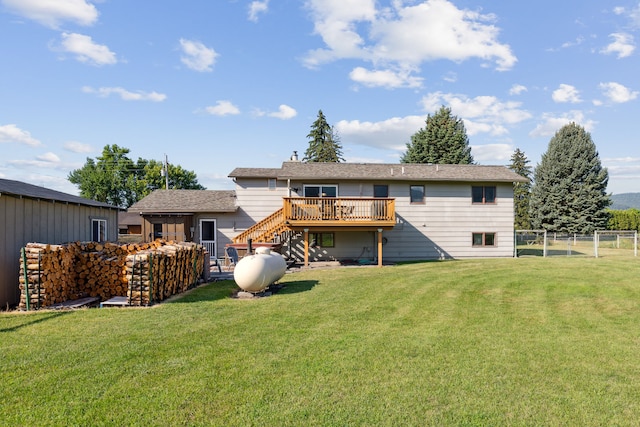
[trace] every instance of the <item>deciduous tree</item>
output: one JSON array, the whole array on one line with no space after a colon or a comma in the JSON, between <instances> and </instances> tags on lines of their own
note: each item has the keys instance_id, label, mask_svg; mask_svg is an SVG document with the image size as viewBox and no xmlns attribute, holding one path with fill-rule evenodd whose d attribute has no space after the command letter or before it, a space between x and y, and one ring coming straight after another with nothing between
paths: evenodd
<instances>
[{"instance_id":1,"label":"deciduous tree","mask_svg":"<svg viewBox=\"0 0 640 427\"><path fill-rule=\"evenodd\" d=\"M165 177L161 174L164 164L155 160L148 160L140 158L135 163L128 157L129 149L120 147L114 144L105 146L101 155L95 159L87 158L85 165L81 168L73 171L68 175L68 180L79 187L81 197L107 203L124 208L127 208L156 189L165 188ZM196 173L185 170L180 166L168 164L169 188L176 189L205 189L197 181Z\"/></svg>"}]
</instances>

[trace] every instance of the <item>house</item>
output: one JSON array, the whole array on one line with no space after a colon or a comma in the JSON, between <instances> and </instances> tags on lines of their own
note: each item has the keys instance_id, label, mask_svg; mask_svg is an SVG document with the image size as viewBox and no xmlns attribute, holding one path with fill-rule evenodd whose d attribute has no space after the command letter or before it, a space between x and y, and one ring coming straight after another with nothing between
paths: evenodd
<instances>
[{"instance_id":1,"label":"house","mask_svg":"<svg viewBox=\"0 0 640 427\"><path fill-rule=\"evenodd\" d=\"M415 260L490 257L512 257L514 252L514 220L513 183L527 180L504 166L460 165L331 163L306 163L295 160L284 162L280 168L236 168L228 175L235 182L235 191L183 190L158 190L131 207L144 216L143 232L149 240L164 233L175 233L182 238L210 245L212 254L222 258L224 246L229 245L245 248L250 244L273 242L281 244L281 252L289 258L304 262L330 260L355 263L376 263Z\"/></svg>"},{"instance_id":2,"label":"house","mask_svg":"<svg viewBox=\"0 0 640 427\"><path fill-rule=\"evenodd\" d=\"M20 294L18 285L20 264L19 263L21 248L30 242L58 244L74 241L116 241L118 234L117 216L119 208L103 203L13 180L0 179L0 265L0 307L12 306L18 303Z\"/></svg>"},{"instance_id":3,"label":"house","mask_svg":"<svg viewBox=\"0 0 640 427\"><path fill-rule=\"evenodd\" d=\"M237 216L237 212L235 192L231 190L156 190L130 207L127 212L140 218L142 239L146 241L152 241L158 238L178 242L186 241L199 243L206 247L211 255L222 254L224 250L224 245L230 243L230 239L224 236L234 233Z\"/></svg>"},{"instance_id":4,"label":"house","mask_svg":"<svg viewBox=\"0 0 640 427\"><path fill-rule=\"evenodd\" d=\"M284 248L289 256L306 261L339 260L380 263L414 260L488 257L511 257L514 253L514 220L513 183L527 180L504 166L460 165L326 163L308 163L297 161L286 161L277 169L237 168L228 175L235 181L237 203L240 213L235 227L247 230L233 238L235 243L243 243L250 237L257 241L286 236Z\"/></svg>"}]
</instances>

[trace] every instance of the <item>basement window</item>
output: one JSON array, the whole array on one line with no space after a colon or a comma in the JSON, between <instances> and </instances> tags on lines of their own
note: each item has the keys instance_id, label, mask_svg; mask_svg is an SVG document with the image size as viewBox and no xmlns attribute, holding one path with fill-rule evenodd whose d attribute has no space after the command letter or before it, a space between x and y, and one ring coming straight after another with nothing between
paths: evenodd
<instances>
[{"instance_id":1,"label":"basement window","mask_svg":"<svg viewBox=\"0 0 640 427\"><path fill-rule=\"evenodd\" d=\"M310 247L335 247L334 238L334 233L310 233Z\"/></svg>"},{"instance_id":2,"label":"basement window","mask_svg":"<svg viewBox=\"0 0 640 427\"><path fill-rule=\"evenodd\" d=\"M472 245L475 247L496 246L496 237L495 233L491 232L492 233L473 233L472 238Z\"/></svg>"}]
</instances>

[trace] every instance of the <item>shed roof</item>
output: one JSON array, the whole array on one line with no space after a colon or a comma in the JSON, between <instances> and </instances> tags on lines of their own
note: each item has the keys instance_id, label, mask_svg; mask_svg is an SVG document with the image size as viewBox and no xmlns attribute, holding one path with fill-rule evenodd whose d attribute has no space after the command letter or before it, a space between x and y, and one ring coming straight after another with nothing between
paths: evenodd
<instances>
[{"instance_id":1,"label":"shed roof","mask_svg":"<svg viewBox=\"0 0 640 427\"><path fill-rule=\"evenodd\" d=\"M156 190L131 206L128 211L142 214L163 213L183 213L185 214L203 212L235 212L237 208L235 202L236 198L235 191L231 190Z\"/></svg>"},{"instance_id":2,"label":"shed roof","mask_svg":"<svg viewBox=\"0 0 640 427\"><path fill-rule=\"evenodd\" d=\"M236 168L228 176L232 178L266 178L289 179L320 180L334 179L345 180L371 181L384 180L413 181L500 182L526 182L528 180L505 166L487 165L411 164L413 163L399 164L337 163L308 163L296 161L287 161L278 169L252 168Z\"/></svg>"},{"instance_id":3,"label":"shed roof","mask_svg":"<svg viewBox=\"0 0 640 427\"><path fill-rule=\"evenodd\" d=\"M74 204L86 206L107 208L112 209L121 209L118 207L105 203L72 195L43 187L17 181L5 179L0 179L0 195L6 194L16 197L22 197Z\"/></svg>"},{"instance_id":4,"label":"shed roof","mask_svg":"<svg viewBox=\"0 0 640 427\"><path fill-rule=\"evenodd\" d=\"M139 212L130 212L120 212L118 215L118 225L122 226L137 225L141 225L142 220Z\"/></svg>"}]
</instances>

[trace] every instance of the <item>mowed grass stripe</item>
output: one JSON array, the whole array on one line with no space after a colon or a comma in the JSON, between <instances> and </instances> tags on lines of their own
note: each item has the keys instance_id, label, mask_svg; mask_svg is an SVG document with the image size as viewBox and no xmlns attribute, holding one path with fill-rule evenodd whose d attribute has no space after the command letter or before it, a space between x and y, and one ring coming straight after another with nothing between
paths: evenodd
<instances>
[{"instance_id":1,"label":"mowed grass stripe","mask_svg":"<svg viewBox=\"0 0 640 427\"><path fill-rule=\"evenodd\" d=\"M380 268L371 267L308 271L287 275L281 281L287 286L272 297L248 301L230 299L233 282L216 283L198 288L180 299L148 309L108 309L0 315L0 369L4 386L0 391L0 417L6 425L504 425L633 425L640 416L640 372L637 361L640 348L640 261L635 258L610 258L498 259L416 263Z\"/></svg>"}]
</instances>

